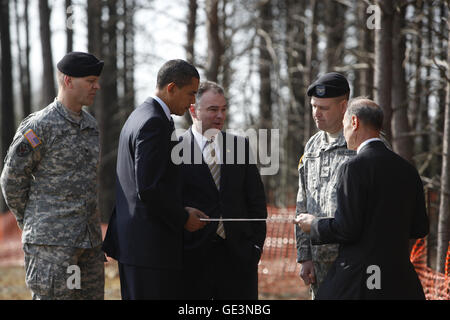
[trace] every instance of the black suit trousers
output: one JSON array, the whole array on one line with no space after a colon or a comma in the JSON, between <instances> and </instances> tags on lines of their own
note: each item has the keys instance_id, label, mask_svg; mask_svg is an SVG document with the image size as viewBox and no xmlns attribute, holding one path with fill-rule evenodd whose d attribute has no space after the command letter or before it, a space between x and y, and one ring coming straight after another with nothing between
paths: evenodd
<instances>
[{"instance_id":1,"label":"black suit trousers","mask_svg":"<svg viewBox=\"0 0 450 320\"><path fill-rule=\"evenodd\" d=\"M206 251L207 259L201 259L204 263L199 265L198 261L191 261L199 258L194 254L185 254L185 267L183 271L183 299L194 300L258 300L258 281L257 266L254 262L250 265L242 265L242 263L234 263L236 259L233 255L231 251L227 246L226 241L215 235L215 239L211 240L206 246Z\"/></svg>"},{"instance_id":2,"label":"black suit trousers","mask_svg":"<svg viewBox=\"0 0 450 320\"><path fill-rule=\"evenodd\" d=\"M143 267L125 264L118 262L121 290L121 295L123 300L175 300L180 299L181 284L181 270L172 269L163 269Z\"/></svg>"}]
</instances>

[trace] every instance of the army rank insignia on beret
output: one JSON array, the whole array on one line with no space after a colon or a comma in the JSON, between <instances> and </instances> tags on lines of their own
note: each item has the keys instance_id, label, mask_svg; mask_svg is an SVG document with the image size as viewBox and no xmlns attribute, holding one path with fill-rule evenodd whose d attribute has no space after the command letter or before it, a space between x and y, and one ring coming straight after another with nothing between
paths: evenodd
<instances>
[{"instance_id":1,"label":"army rank insignia on beret","mask_svg":"<svg viewBox=\"0 0 450 320\"><path fill-rule=\"evenodd\" d=\"M25 139L26 138L33 148L35 148L41 144L41 141L37 136L32 129L29 129L24 135Z\"/></svg>"},{"instance_id":2,"label":"army rank insignia on beret","mask_svg":"<svg viewBox=\"0 0 450 320\"><path fill-rule=\"evenodd\" d=\"M324 96L326 92L326 87L323 85L317 85L315 89L316 93L317 96L320 97Z\"/></svg>"}]
</instances>

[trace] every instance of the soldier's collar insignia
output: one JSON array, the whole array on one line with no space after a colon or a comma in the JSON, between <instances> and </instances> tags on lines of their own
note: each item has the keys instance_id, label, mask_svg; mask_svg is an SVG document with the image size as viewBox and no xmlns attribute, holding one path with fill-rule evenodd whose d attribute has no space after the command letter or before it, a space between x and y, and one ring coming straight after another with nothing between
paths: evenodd
<instances>
[{"instance_id":1,"label":"soldier's collar insignia","mask_svg":"<svg viewBox=\"0 0 450 320\"><path fill-rule=\"evenodd\" d=\"M316 95L320 97L325 95L326 91L326 89L324 85L317 85L315 89L316 93Z\"/></svg>"}]
</instances>

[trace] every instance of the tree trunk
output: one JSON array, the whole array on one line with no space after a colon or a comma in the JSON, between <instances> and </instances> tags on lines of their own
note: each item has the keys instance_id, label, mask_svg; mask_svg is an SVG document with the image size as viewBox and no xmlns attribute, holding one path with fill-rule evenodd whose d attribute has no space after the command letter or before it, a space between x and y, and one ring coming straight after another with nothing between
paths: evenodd
<instances>
[{"instance_id":1,"label":"tree trunk","mask_svg":"<svg viewBox=\"0 0 450 320\"><path fill-rule=\"evenodd\" d=\"M102 95L102 104L99 104L96 110L96 116L100 133L100 163L98 175L99 183L99 198L98 205L102 217L102 221L108 221L115 198L115 176L117 153L117 147L120 130L119 122L120 116L119 112L117 84L118 73L117 68L117 23L118 19L117 10L117 0L108 0L106 3L109 15L105 30L105 36L108 40L105 47L104 54L104 66L100 80L102 88L99 93Z\"/></svg>"},{"instance_id":2,"label":"tree trunk","mask_svg":"<svg viewBox=\"0 0 450 320\"><path fill-rule=\"evenodd\" d=\"M444 122L443 149L442 162L441 187L439 212L438 229L437 263L436 264L437 271L443 273L445 269L445 261L450 242L450 164L450 44L447 48L447 86ZM450 29L450 20L447 18L447 28ZM447 7L449 10L449 5L447 2ZM450 35L448 41L450 42Z\"/></svg>"},{"instance_id":3,"label":"tree trunk","mask_svg":"<svg viewBox=\"0 0 450 320\"><path fill-rule=\"evenodd\" d=\"M9 5L9 0L0 0L1 5L0 12L0 27L1 49L1 112L1 139L0 144L1 150L0 173L3 166L3 160L6 156L10 144L13 138L15 129L14 112L13 86L12 69L11 44L10 32ZM0 213L6 211L7 207L0 192Z\"/></svg>"},{"instance_id":4,"label":"tree trunk","mask_svg":"<svg viewBox=\"0 0 450 320\"><path fill-rule=\"evenodd\" d=\"M197 23L197 11L198 7L197 0L189 0L188 6L187 25L187 36L186 51L186 55L187 61L195 65L195 46L194 48ZM186 128L192 125L192 120L189 112L186 112L183 117L184 121L184 124Z\"/></svg>"},{"instance_id":5,"label":"tree trunk","mask_svg":"<svg viewBox=\"0 0 450 320\"><path fill-rule=\"evenodd\" d=\"M219 0L206 0L206 11L207 17L206 24L208 44L208 54L207 58L205 71L206 79L211 81L218 82L218 77L219 71L221 64L221 59L223 54L223 50L221 41L219 33L219 26L220 24L218 12L218 6Z\"/></svg>"},{"instance_id":6,"label":"tree trunk","mask_svg":"<svg viewBox=\"0 0 450 320\"><path fill-rule=\"evenodd\" d=\"M413 164L413 141L411 136L407 113L408 103L408 97L405 70L404 65L406 45L405 44L405 36L403 32L403 28L405 23L405 18L406 6L404 5L395 10L393 25L393 40L392 38L393 59L392 76L393 74L392 85L392 126L393 150L397 153L412 164Z\"/></svg>"},{"instance_id":7,"label":"tree trunk","mask_svg":"<svg viewBox=\"0 0 450 320\"><path fill-rule=\"evenodd\" d=\"M395 0L377 0L376 3L381 10L381 14L380 29L376 29L375 34L375 73L374 75L375 91L374 95L375 99L383 110L384 114L383 131L388 141L391 141L392 137L391 129L392 109L391 105L392 71L392 31Z\"/></svg>"},{"instance_id":8,"label":"tree trunk","mask_svg":"<svg viewBox=\"0 0 450 320\"><path fill-rule=\"evenodd\" d=\"M422 67L422 24L423 26L422 19L419 18L416 25L417 35L415 39L415 49L413 61L415 70L414 77L414 86L413 95L411 99L410 117L411 127L414 128L419 135L415 139L415 149L416 153L421 153L425 151L421 149L420 142L420 135L423 130L422 123L419 119L418 115L422 104L422 79L421 75ZM415 7L415 15L417 19L422 14L423 10L423 0L417 0Z\"/></svg>"},{"instance_id":9,"label":"tree trunk","mask_svg":"<svg viewBox=\"0 0 450 320\"><path fill-rule=\"evenodd\" d=\"M51 45L50 20L51 11L48 5L48 0L39 0L40 33L42 50L43 68L43 94L42 99L41 106L45 106L54 100L56 96L55 86L55 82L53 64L53 58Z\"/></svg>"},{"instance_id":10,"label":"tree trunk","mask_svg":"<svg viewBox=\"0 0 450 320\"><path fill-rule=\"evenodd\" d=\"M285 46L286 54L286 63L288 71L288 82L289 94L288 113L287 120L288 124L287 128L288 130L286 146L287 157L286 171L287 169L287 182L288 188L287 203L293 203L298 186L298 178L297 165L304 148L303 141L305 140L303 136L303 121L304 113L310 111L305 100L305 78L304 67L306 63L305 49L306 45L305 28L305 23L301 18L304 14L306 6L304 2L299 2L295 0L288 0L286 3L285 13L286 25L286 42Z\"/></svg>"},{"instance_id":11,"label":"tree trunk","mask_svg":"<svg viewBox=\"0 0 450 320\"><path fill-rule=\"evenodd\" d=\"M65 4L66 22L66 52L72 52L73 50L73 25L72 21L73 17L72 18L73 13L72 0L65 0Z\"/></svg>"},{"instance_id":12,"label":"tree trunk","mask_svg":"<svg viewBox=\"0 0 450 320\"><path fill-rule=\"evenodd\" d=\"M270 38L272 34L272 24L273 20L272 5L271 0L260 2L258 10L259 12L259 28L258 32L259 38L259 78L260 82L259 95L259 108L260 108L258 128L268 130L267 138L270 142L270 130L273 126L272 111L273 97L272 99L271 77L272 79L271 68L273 62L268 48L271 47ZM274 189L272 185L272 181L270 176L263 176L262 179L266 187L266 191L268 203L273 203L274 198L270 191Z\"/></svg>"},{"instance_id":13,"label":"tree trunk","mask_svg":"<svg viewBox=\"0 0 450 320\"><path fill-rule=\"evenodd\" d=\"M326 48L326 72L330 72L334 70L335 67L342 63L343 63L345 39L345 32L346 28L345 21L347 20L342 18L346 16L347 6L335 0L327 0L325 3L327 7L325 14L326 32L327 41Z\"/></svg>"},{"instance_id":14,"label":"tree trunk","mask_svg":"<svg viewBox=\"0 0 450 320\"><path fill-rule=\"evenodd\" d=\"M102 8L103 6L102 1L87 1L88 35L88 50L91 54L95 55L98 59L103 60L103 32L101 16L102 14ZM87 108L90 113L95 116L97 107L98 109L103 104L102 100L103 94L101 94L102 90L101 89L99 94L97 94L93 105ZM100 78L100 79L104 78L104 72Z\"/></svg>"},{"instance_id":15,"label":"tree trunk","mask_svg":"<svg viewBox=\"0 0 450 320\"><path fill-rule=\"evenodd\" d=\"M374 50L374 31L367 28L366 24L367 18L367 8L368 6L364 1L356 0L357 4L357 11L358 21L357 25L358 29L358 62L367 64L367 68L362 68L355 72L356 76L354 90L352 96L359 96L359 95L371 97L374 90L374 61L372 57Z\"/></svg>"},{"instance_id":16,"label":"tree trunk","mask_svg":"<svg viewBox=\"0 0 450 320\"><path fill-rule=\"evenodd\" d=\"M134 109L135 101L134 75L135 65L134 51L135 33L134 17L135 7L135 0L122 0L124 26L122 38L123 52L123 88L124 86L123 112L121 112L121 126L123 124Z\"/></svg>"},{"instance_id":17,"label":"tree trunk","mask_svg":"<svg viewBox=\"0 0 450 320\"><path fill-rule=\"evenodd\" d=\"M314 79L317 75L317 66L314 65L317 58L317 47L318 41L317 24L316 26L318 12L317 8L318 4L316 0L311 0L310 2L311 20L309 21L309 25L311 29L310 33L307 37L306 46L306 61L305 66L307 71L307 75L305 78L305 89L314 81ZM315 126L313 122L312 115L312 111L309 106L311 102L306 101L304 106L308 106L304 114L304 135L303 133L304 141L304 145L309 139L315 130Z\"/></svg>"},{"instance_id":18,"label":"tree trunk","mask_svg":"<svg viewBox=\"0 0 450 320\"><path fill-rule=\"evenodd\" d=\"M21 96L22 118L24 118L31 113L31 88L30 81L29 58L29 37L28 14L28 0L24 0L24 12L21 18L18 8L17 0L14 1L15 6L16 18L16 33L18 53L17 57L20 77L19 78L20 82ZM25 28L25 49L23 46L21 34L20 29L20 25L24 20Z\"/></svg>"}]
</instances>

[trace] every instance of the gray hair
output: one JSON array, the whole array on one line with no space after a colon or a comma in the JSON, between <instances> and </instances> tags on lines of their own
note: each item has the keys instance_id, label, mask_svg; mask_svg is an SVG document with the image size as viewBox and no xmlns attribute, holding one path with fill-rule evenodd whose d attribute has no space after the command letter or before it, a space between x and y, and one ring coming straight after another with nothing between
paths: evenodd
<instances>
[{"instance_id":1,"label":"gray hair","mask_svg":"<svg viewBox=\"0 0 450 320\"><path fill-rule=\"evenodd\" d=\"M383 121L383 111L380 106L373 101L365 97L358 97L351 99L348 103L347 110L346 112L348 116L354 115L364 124L371 127L376 130L380 131L382 129Z\"/></svg>"},{"instance_id":2,"label":"gray hair","mask_svg":"<svg viewBox=\"0 0 450 320\"><path fill-rule=\"evenodd\" d=\"M224 90L220 85L215 82L211 81L204 81L199 84L199 87L196 96L196 101L195 108L198 108L199 102L204 93L209 92L207 91L212 91L218 94L225 95Z\"/></svg>"}]
</instances>

